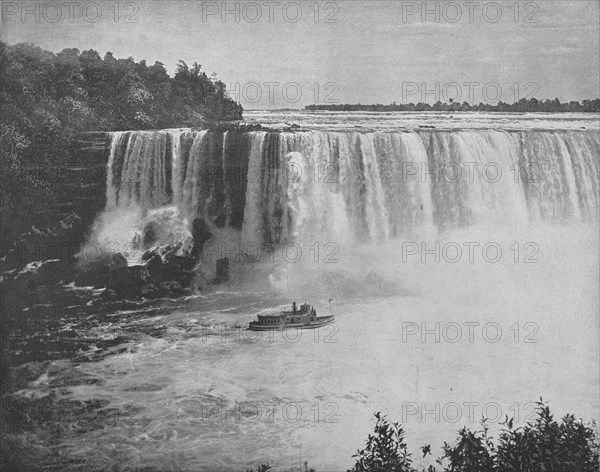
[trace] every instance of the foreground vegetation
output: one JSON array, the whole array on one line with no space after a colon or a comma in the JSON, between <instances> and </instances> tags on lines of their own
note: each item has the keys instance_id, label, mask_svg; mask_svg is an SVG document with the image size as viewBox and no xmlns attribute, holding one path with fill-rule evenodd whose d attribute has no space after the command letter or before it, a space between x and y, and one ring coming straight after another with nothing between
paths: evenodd
<instances>
[{"instance_id":1,"label":"foreground vegetation","mask_svg":"<svg viewBox=\"0 0 600 472\"><path fill-rule=\"evenodd\" d=\"M482 431L472 431L466 427L458 431L458 437L454 444L444 443L442 457L436 461L442 471L453 472L575 472L595 472L599 470L600 448L596 423L586 424L572 415L566 415L560 423L555 420L548 406L540 400L537 404L535 419L524 426L515 428L512 420L507 419L496 442L490 437L485 418L482 422ZM369 436L365 448L356 452L356 465L348 472L415 472L404 438L405 433L400 424L388 421L386 417L377 412L374 434ZM428 445L421 448L424 457L430 454L431 447ZM437 468L430 466L427 472L435 472Z\"/></svg>"},{"instance_id":2,"label":"foreground vegetation","mask_svg":"<svg viewBox=\"0 0 600 472\"><path fill-rule=\"evenodd\" d=\"M465 427L458 431L458 437L452 444L444 443L442 456L436 460L437 466L430 466L421 472L599 472L600 448L596 423L587 424L571 415L566 415L561 422L556 421L548 406L541 400L537 402L536 417L524 426L515 428L512 420L506 420L496 442L490 435L486 420L482 419L482 430L472 431ZM347 472L419 472L415 467L405 439L405 431L401 425L390 421L378 411L374 416L376 421L373 433L369 435L364 448L357 451L355 465ZM421 447L424 458L431 454L431 445ZM263 472L270 470L270 466L262 465L256 471Z\"/></svg>"}]
</instances>

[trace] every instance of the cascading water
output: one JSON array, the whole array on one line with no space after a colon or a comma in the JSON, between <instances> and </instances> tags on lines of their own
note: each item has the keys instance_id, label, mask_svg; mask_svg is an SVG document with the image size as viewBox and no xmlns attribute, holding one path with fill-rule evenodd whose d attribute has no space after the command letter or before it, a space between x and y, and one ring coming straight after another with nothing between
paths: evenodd
<instances>
[{"instance_id":1,"label":"cascading water","mask_svg":"<svg viewBox=\"0 0 600 472\"><path fill-rule=\"evenodd\" d=\"M482 224L524 225L537 221L596 220L599 203L598 155L600 146L598 134L591 131L570 131L426 130L399 132L269 132L163 130L114 133L108 165L106 212L116 216L136 214L136 218L113 218L113 222L137 227L112 233L124 234L126 239L141 232L148 216L166 211L172 216L165 221L179 219L188 231L194 218L203 218L214 231L233 229L244 244L276 244L299 240L333 237L374 243L400 237Z\"/></svg>"}]
</instances>

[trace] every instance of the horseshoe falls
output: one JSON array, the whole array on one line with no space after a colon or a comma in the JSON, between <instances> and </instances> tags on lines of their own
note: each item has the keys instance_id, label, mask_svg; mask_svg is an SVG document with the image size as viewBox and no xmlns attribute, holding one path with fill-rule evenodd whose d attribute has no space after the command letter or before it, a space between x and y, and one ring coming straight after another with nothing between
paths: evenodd
<instances>
[{"instance_id":1,"label":"horseshoe falls","mask_svg":"<svg viewBox=\"0 0 600 472\"><path fill-rule=\"evenodd\" d=\"M600 137L593 131L508 131L486 130L379 132L328 132L324 131L284 132L198 131L174 130L118 132L112 135L107 184L107 212L170 213L169 222L178 217L182 229L201 216L217 232L228 229L237 234L242 244L275 244L331 238L357 243L376 244L419 234L434 234L460 228L483 226L521 227L539 223L560 223L596 221L598 209ZM135 233L136 228L129 228L128 235Z\"/></svg>"}]
</instances>

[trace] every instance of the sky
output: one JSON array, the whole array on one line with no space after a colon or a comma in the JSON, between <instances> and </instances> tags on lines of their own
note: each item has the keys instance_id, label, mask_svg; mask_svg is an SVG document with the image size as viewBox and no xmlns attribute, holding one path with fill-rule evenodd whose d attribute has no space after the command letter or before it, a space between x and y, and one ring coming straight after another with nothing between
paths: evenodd
<instances>
[{"instance_id":1,"label":"sky","mask_svg":"<svg viewBox=\"0 0 600 472\"><path fill-rule=\"evenodd\" d=\"M300 108L315 103L398 103L447 101L451 98L459 101L494 103L499 99L512 103L520 98L559 99L563 101L590 99L600 97L600 2L596 0L559 1L555 0L494 2L461 0L455 1L285 1L142 1L130 2L81 0L69 2L56 1L2 2L0 39L10 44L29 42L56 53L65 48L95 49L103 56L109 50L117 57L144 59L150 64L160 60L172 74L179 59L189 63L198 62L208 74L215 71L228 88L230 95L247 109Z\"/></svg>"}]
</instances>

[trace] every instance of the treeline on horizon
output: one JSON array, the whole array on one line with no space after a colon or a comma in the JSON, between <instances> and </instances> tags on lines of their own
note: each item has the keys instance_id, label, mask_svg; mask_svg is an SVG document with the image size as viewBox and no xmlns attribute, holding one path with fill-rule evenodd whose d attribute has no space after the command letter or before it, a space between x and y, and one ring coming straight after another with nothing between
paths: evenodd
<instances>
[{"instance_id":1,"label":"treeline on horizon","mask_svg":"<svg viewBox=\"0 0 600 472\"><path fill-rule=\"evenodd\" d=\"M439 101L432 105L428 103L415 103L401 104L393 103L388 105L378 104L371 105L355 104L337 104L309 105L304 108L310 111L358 111L381 112L392 112L415 111L419 112L430 111L455 112L465 112L469 111L480 112L544 112L548 113L565 112L596 113L600 112L600 97L593 100L573 101L562 104L558 98L553 99L539 100L535 98L527 99L523 98L512 104L506 103L501 101L496 104L482 103L472 105L465 101L461 103L450 100L449 104Z\"/></svg>"},{"instance_id":2,"label":"treeline on horizon","mask_svg":"<svg viewBox=\"0 0 600 472\"><path fill-rule=\"evenodd\" d=\"M208 77L197 62L190 66L180 60L172 78L160 61L149 66L144 60L137 62L132 58L118 59L109 51L102 58L96 50L81 51L72 47L55 54L32 44L9 45L0 41L0 199L0 234L5 241L32 225L43 225L48 223L56 196L50 183L28 171L29 168L41 165L57 169L69 164L71 138L81 132L153 129L184 127L200 127L214 122L242 119L243 107L227 96L225 85L213 75Z\"/></svg>"}]
</instances>

